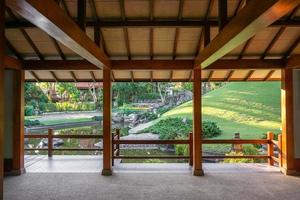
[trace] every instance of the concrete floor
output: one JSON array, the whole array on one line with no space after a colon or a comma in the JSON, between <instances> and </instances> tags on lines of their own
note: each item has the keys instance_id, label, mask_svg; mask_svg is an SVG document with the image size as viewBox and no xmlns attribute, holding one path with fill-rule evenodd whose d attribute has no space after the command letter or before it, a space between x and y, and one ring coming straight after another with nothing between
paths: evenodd
<instances>
[{"instance_id":1,"label":"concrete floor","mask_svg":"<svg viewBox=\"0 0 300 200\"><path fill-rule=\"evenodd\" d=\"M113 176L107 177L101 176L99 168L101 164L101 157L97 156L54 156L51 160L46 157L38 162L34 163L27 168L27 173L21 176L13 177L6 177L4 181L4 200L93 200L97 199L102 200L136 200L141 199L154 200L156 199L171 200L182 199L187 200L191 199L232 200L257 200L255 199L264 200L300 200L300 177L290 177L282 175L276 167L269 167L263 164L204 164L205 177L196 177L192 176L190 167L186 164L116 164Z\"/></svg>"},{"instance_id":2,"label":"concrete floor","mask_svg":"<svg viewBox=\"0 0 300 200\"><path fill-rule=\"evenodd\" d=\"M109 177L104 177L97 173L28 173L18 177L9 177L5 178L4 191L4 199L7 200L103 200L139 200L143 199L152 200L190 200L194 199L221 200L275 200L300 200L300 178L285 176L277 172L253 173L224 173L207 173L202 177L195 177L188 173L114 173L114 175Z\"/></svg>"}]
</instances>

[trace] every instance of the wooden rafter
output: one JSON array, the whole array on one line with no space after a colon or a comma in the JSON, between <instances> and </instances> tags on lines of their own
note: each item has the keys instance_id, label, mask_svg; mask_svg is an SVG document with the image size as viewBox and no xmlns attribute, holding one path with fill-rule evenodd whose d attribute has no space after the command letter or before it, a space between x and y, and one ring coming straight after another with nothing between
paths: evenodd
<instances>
[{"instance_id":1,"label":"wooden rafter","mask_svg":"<svg viewBox=\"0 0 300 200\"><path fill-rule=\"evenodd\" d=\"M273 47L277 41L286 29L286 27L284 26L282 27L280 27L278 31L267 47L261 57L261 59L264 59L267 55L268 53ZM286 20L288 21L288 20L292 19L294 15L297 11L299 7L298 5L289 15Z\"/></svg>"},{"instance_id":2,"label":"wooden rafter","mask_svg":"<svg viewBox=\"0 0 300 200\"><path fill-rule=\"evenodd\" d=\"M283 59L243 59L239 60L235 59L222 59L215 62L206 68L207 69L281 69L285 67L286 63L287 62Z\"/></svg>"},{"instance_id":3,"label":"wooden rafter","mask_svg":"<svg viewBox=\"0 0 300 200\"><path fill-rule=\"evenodd\" d=\"M91 79L92 77L93 82L97 82L96 79L95 75L93 71L90 71Z\"/></svg>"},{"instance_id":4,"label":"wooden rafter","mask_svg":"<svg viewBox=\"0 0 300 200\"><path fill-rule=\"evenodd\" d=\"M132 82L134 82L134 72L132 71L130 71L131 79Z\"/></svg>"},{"instance_id":5,"label":"wooden rafter","mask_svg":"<svg viewBox=\"0 0 300 200\"><path fill-rule=\"evenodd\" d=\"M125 43L127 54L128 60L131 60L131 55L130 46L129 39L128 30L127 28L123 28L124 36ZM123 0L119 0L120 4L121 16L123 22L127 21L126 20L125 7L125 1Z\"/></svg>"},{"instance_id":6,"label":"wooden rafter","mask_svg":"<svg viewBox=\"0 0 300 200\"><path fill-rule=\"evenodd\" d=\"M175 34L174 38L173 51L172 56L174 61L176 58L177 50L178 42L179 32L179 28L175 28ZM184 0L180 0L179 4L178 13L177 20L181 21L182 19L182 14L183 10Z\"/></svg>"},{"instance_id":7,"label":"wooden rafter","mask_svg":"<svg viewBox=\"0 0 300 200\"><path fill-rule=\"evenodd\" d=\"M300 36L298 36L298 37L292 44L285 53L283 57L283 59L287 59L292 53L297 46L299 45L300 41Z\"/></svg>"},{"instance_id":8,"label":"wooden rafter","mask_svg":"<svg viewBox=\"0 0 300 200\"><path fill-rule=\"evenodd\" d=\"M50 71L51 74L56 82L59 82L59 80L56 75L54 71Z\"/></svg>"},{"instance_id":9,"label":"wooden rafter","mask_svg":"<svg viewBox=\"0 0 300 200\"><path fill-rule=\"evenodd\" d=\"M226 81L230 81L231 78L234 72L234 70L231 70L228 75L226 79Z\"/></svg>"},{"instance_id":10,"label":"wooden rafter","mask_svg":"<svg viewBox=\"0 0 300 200\"><path fill-rule=\"evenodd\" d=\"M70 71L70 73L72 77L72 79L75 81L73 82L78 82L77 78L74 72L72 71Z\"/></svg>"},{"instance_id":11,"label":"wooden rafter","mask_svg":"<svg viewBox=\"0 0 300 200\"><path fill-rule=\"evenodd\" d=\"M192 69L190 72L189 78L189 82L191 82L192 81L193 71Z\"/></svg>"},{"instance_id":12,"label":"wooden rafter","mask_svg":"<svg viewBox=\"0 0 300 200\"><path fill-rule=\"evenodd\" d=\"M64 0L61 0L62 6L64 10L69 17L72 17L68 8L67 5Z\"/></svg>"},{"instance_id":13,"label":"wooden rafter","mask_svg":"<svg viewBox=\"0 0 300 200\"><path fill-rule=\"evenodd\" d=\"M43 56L32 40L28 34L25 29L21 28L20 29L20 30L22 34L25 38L25 39L29 44L39 58L40 60L44 60L44 57ZM18 19L11 10L12 9L7 8L7 10L6 8L7 12L11 18L12 18L16 21L18 21Z\"/></svg>"},{"instance_id":14,"label":"wooden rafter","mask_svg":"<svg viewBox=\"0 0 300 200\"><path fill-rule=\"evenodd\" d=\"M259 31L270 25L281 17L283 16L300 4L299 0L293 0L289 1L279 0L262 1L258 0L250 0L247 4L226 26L213 40L208 47L206 47L196 59L195 62L195 66L198 67L204 68L208 66L214 62L219 59L254 35ZM260 5L259 7L256 5Z\"/></svg>"},{"instance_id":15,"label":"wooden rafter","mask_svg":"<svg viewBox=\"0 0 300 200\"><path fill-rule=\"evenodd\" d=\"M18 52L16 48L14 48L14 47L5 36L5 41L8 48L13 54L15 56L20 60L24 60L23 59L22 55Z\"/></svg>"},{"instance_id":16,"label":"wooden rafter","mask_svg":"<svg viewBox=\"0 0 300 200\"><path fill-rule=\"evenodd\" d=\"M248 48L250 45L250 44L254 37L250 38L249 40L247 40L240 53L238 57L238 59L242 59L243 56L245 52Z\"/></svg>"},{"instance_id":17,"label":"wooden rafter","mask_svg":"<svg viewBox=\"0 0 300 200\"><path fill-rule=\"evenodd\" d=\"M66 58L63 52L58 43L55 39L50 36L49 37L52 41L54 45L62 60L66 60Z\"/></svg>"},{"instance_id":18,"label":"wooden rafter","mask_svg":"<svg viewBox=\"0 0 300 200\"><path fill-rule=\"evenodd\" d=\"M240 11L244 4L245 4L246 0L240 0L238 3L237 7L234 12L234 16L236 16L239 11Z\"/></svg>"},{"instance_id":19,"label":"wooden rafter","mask_svg":"<svg viewBox=\"0 0 300 200\"><path fill-rule=\"evenodd\" d=\"M17 59L10 56L5 56L4 59L4 67L7 68L11 69L22 70L23 66L22 60Z\"/></svg>"},{"instance_id":20,"label":"wooden rafter","mask_svg":"<svg viewBox=\"0 0 300 200\"><path fill-rule=\"evenodd\" d=\"M39 78L34 71L29 71L29 73L33 76L36 81L36 82L40 82L40 79Z\"/></svg>"},{"instance_id":21,"label":"wooden rafter","mask_svg":"<svg viewBox=\"0 0 300 200\"><path fill-rule=\"evenodd\" d=\"M275 70L271 70L264 79L264 81L265 81L269 80L272 75L274 74Z\"/></svg>"},{"instance_id":22,"label":"wooden rafter","mask_svg":"<svg viewBox=\"0 0 300 200\"><path fill-rule=\"evenodd\" d=\"M173 78L174 71L172 70L171 69L170 74L169 81L172 82Z\"/></svg>"},{"instance_id":23,"label":"wooden rafter","mask_svg":"<svg viewBox=\"0 0 300 200\"><path fill-rule=\"evenodd\" d=\"M77 0L77 21L80 28L85 32L86 26L86 0Z\"/></svg>"},{"instance_id":24,"label":"wooden rafter","mask_svg":"<svg viewBox=\"0 0 300 200\"><path fill-rule=\"evenodd\" d=\"M208 82L211 81L214 71L212 70L211 70L208 76L207 80Z\"/></svg>"},{"instance_id":25,"label":"wooden rafter","mask_svg":"<svg viewBox=\"0 0 300 200\"><path fill-rule=\"evenodd\" d=\"M153 71L150 71L150 81L153 82Z\"/></svg>"},{"instance_id":26,"label":"wooden rafter","mask_svg":"<svg viewBox=\"0 0 300 200\"><path fill-rule=\"evenodd\" d=\"M246 79L245 77L244 81L248 81L251 77L254 72L254 70L250 70L246 76Z\"/></svg>"},{"instance_id":27,"label":"wooden rafter","mask_svg":"<svg viewBox=\"0 0 300 200\"><path fill-rule=\"evenodd\" d=\"M23 17L43 30L49 35L53 37L60 42L90 62L99 67L110 67L110 62L109 58L105 55L103 51L97 47L91 39L74 23L72 19L65 14L54 1L50 0L39 1L37 0L12 0L6 2L7 6L14 10ZM55 12L55 15L51 14Z\"/></svg>"},{"instance_id":28,"label":"wooden rafter","mask_svg":"<svg viewBox=\"0 0 300 200\"><path fill-rule=\"evenodd\" d=\"M219 19L219 31L221 31L225 26L227 22L227 0L218 0L218 13L219 17L218 15Z\"/></svg>"}]
</instances>

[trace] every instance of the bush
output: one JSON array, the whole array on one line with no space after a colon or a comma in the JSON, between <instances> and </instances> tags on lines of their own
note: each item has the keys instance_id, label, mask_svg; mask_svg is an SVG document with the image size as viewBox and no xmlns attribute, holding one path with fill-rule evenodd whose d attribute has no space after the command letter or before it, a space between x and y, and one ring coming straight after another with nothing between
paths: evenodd
<instances>
[{"instance_id":1,"label":"bush","mask_svg":"<svg viewBox=\"0 0 300 200\"><path fill-rule=\"evenodd\" d=\"M204 138L210 138L218 136L222 134L222 132L220 128L219 128L215 122L207 121L203 121L202 126L202 130Z\"/></svg>"},{"instance_id":2,"label":"bush","mask_svg":"<svg viewBox=\"0 0 300 200\"><path fill-rule=\"evenodd\" d=\"M176 155L185 156L189 155L189 150L188 145L184 144L177 144L179 145L175 145L175 153Z\"/></svg>"},{"instance_id":3,"label":"bush","mask_svg":"<svg viewBox=\"0 0 300 200\"><path fill-rule=\"evenodd\" d=\"M43 105L44 109L43 111L48 112L58 112L75 111L92 111L96 110L96 104L92 102L85 102L75 103L67 102L63 102L61 103L47 103Z\"/></svg>"},{"instance_id":4,"label":"bush","mask_svg":"<svg viewBox=\"0 0 300 200\"><path fill-rule=\"evenodd\" d=\"M257 148L256 148L252 145L244 145L243 148L243 152L235 152L233 151L225 155L237 156L248 155L259 155L259 152ZM261 160L259 159L246 158L242 158L236 159L228 158L223 160L224 163L254 163L261 162Z\"/></svg>"},{"instance_id":5,"label":"bush","mask_svg":"<svg viewBox=\"0 0 300 200\"><path fill-rule=\"evenodd\" d=\"M24 120L24 124L26 127L37 126L42 125L39 120Z\"/></svg>"},{"instance_id":6,"label":"bush","mask_svg":"<svg viewBox=\"0 0 300 200\"><path fill-rule=\"evenodd\" d=\"M157 119L157 115L151 112L146 112L141 115L142 120L143 118L148 120L149 121Z\"/></svg>"},{"instance_id":7,"label":"bush","mask_svg":"<svg viewBox=\"0 0 300 200\"><path fill-rule=\"evenodd\" d=\"M91 119L94 121L102 121L103 117L101 116L93 116Z\"/></svg>"},{"instance_id":8,"label":"bush","mask_svg":"<svg viewBox=\"0 0 300 200\"><path fill-rule=\"evenodd\" d=\"M34 115L34 107L32 106L25 106L25 110L24 113L25 111L25 116L30 116Z\"/></svg>"},{"instance_id":9,"label":"bush","mask_svg":"<svg viewBox=\"0 0 300 200\"><path fill-rule=\"evenodd\" d=\"M150 132L155 134L159 134L159 138L162 139L174 139L179 137L180 138L186 138L188 137L188 133L192 132L192 126L193 128L192 120L190 119L183 120L182 118L168 118L164 120L162 120L152 126L141 131L138 133ZM219 128L215 122L205 121L202 124L202 133L204 138L210 138L218 136L222 133L221 129Z\"/></svg>"},{"instance_id":10,"label":"bush","mask_svg":"<svg viewBox=\"0 0 300 200\"><path fill-rule=\"evenodd\" d=\"M123 127L125 128L121 128L120 130L120 134L121 138L123 136L128 136L129 134L129 129L131 128L127 127Z\"/></svg>"}]
</instances>

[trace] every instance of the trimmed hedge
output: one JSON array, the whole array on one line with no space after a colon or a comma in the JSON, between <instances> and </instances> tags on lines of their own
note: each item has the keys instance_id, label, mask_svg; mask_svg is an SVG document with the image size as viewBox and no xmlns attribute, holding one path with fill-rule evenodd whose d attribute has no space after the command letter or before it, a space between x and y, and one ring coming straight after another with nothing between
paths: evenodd
<instances>
[{"instance_id":1,"label":"trimmed hedge","mask_svg":"<svg viewBox=\"0 0 300 200\"><path fill-rule=\"evenodd\" d=\"M71 111L92 111L96 110L96 104L92 102L82 102L74 103L65 102L61 103L48 103L44 104L44 112L54 112Z\"/></svg>"},{"instance_id":2,"label":"trimmed hedge","mask_svg":"<svg viewBox=\"0 0 300 200\"><path fill-rule=\"evenodd\" d=\"M24 122L24 124L26 127L37 126L42 125L40 121L38 120L27 120L25 118Z\"/></svg>"}]
</instances>

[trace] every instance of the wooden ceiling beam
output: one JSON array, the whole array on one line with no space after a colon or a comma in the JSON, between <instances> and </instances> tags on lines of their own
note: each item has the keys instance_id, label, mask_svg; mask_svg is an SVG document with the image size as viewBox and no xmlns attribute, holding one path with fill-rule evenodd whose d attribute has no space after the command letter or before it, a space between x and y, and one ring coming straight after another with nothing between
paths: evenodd
<instances>
[{"instance_id":1,"label":"wooden ceiling beam","mask_svg":"<svg viewBox=\"0 0 300 200\"><path fill-rule=\"evenodd\" d=\"M40 1L38 0L9 0L11 1L6 1L6 5L13 10L26 19L34 24L38 27L76 53L95 65L99 67L110 67L110 61L109 59L100 48L97 47L94 43L78 26L70 17L65 14L55 1L49 0Z\"/></svg>"},{"instance_id":2,"label":"wooden ceiling beam","mask_svg":"<svg viewBox=\"0 0 300 200\"><path fill-rule=\"evenodd\" d=\"M215 62L206 68L204 69L281 69L285 67L286 63L287 62L283 59L243 59L239 60L233 59L222 59Z\"/></svg>"},{"instance_id":3,"label":"wooden ceiling beam","mask_svg":"<svg viewBox=\"0 0 300 200\"><path fill-rule=\"evenodd\" d=\"M56 75L54 71L50 71L51 74L56 82L59 82L59 80Z\"/></svg>"},{"instance_id":4,"label":"wooden ceiling beam","mask_svg":"<svg viewBox=\"0 0 300 200\"><path fill-rule=\"evenodd\" d=\"M194 60L129 60L113 60L111 65L111 69L118 70L189 70L193 69ZM286 59L243 59L239 60L233 59L223 59L217 61L208 67L206 69L280 69L286 66ZM24 66L24 70L97 70L98 68L94 65L84 60L48 60L44 61L36 60L23 60Z\"/></svg>"},{"instance_id":5,"label":"wooden ceiling beam","mask_svg":"<svg viewBox=\"0 0 300 200\"><path fill-rule=\"evenodd\" d=\"M247 75L245 79L243 80L245 81L249 81L249 80L254 72L254 70L250 70Z\"/></svg>"},{"instance_id":6,"label":"wooden ceiling beam","mask_svg":"<svg viewBox=\"0 0 300 200\"><path fill-rule=\"evenodd\" d=\"M56 49L59 54L59 56L60 56L62 60L66 60L66 58L63 52L58 43L55 39L50 36L49 37L53 43Z\"/></svg>"},{"instance_id":7,"label":"wooden ceiling beam","mask_svg":"<svg viewBox=\"0 0 300 200\"><path fill-rule=\"evenodd\" d=\"M273 74L274 74L275 70L271 70L264 79L264 81L268 81Z\"/></svg>"},{"instance_id":8,"label":"wooden ceiling beam","mask_svg":"<svg viewBox=\"0 0 300 200\"><path fill-rule=\"evenodd\" d=\"M97 82L96 79L95 75L93 71L90 71L91 79L92 77L93 82Z\"/></svg>"},{"instance_id":9,"label":"wooden ceiling beam","mask_svg":"<svg viewBox=\"0 0 300 200\"><path fill-rule=\"evenodd\" d=\"M78 82L78 80L74 72L72 71L70 71L70 73L72 77L72 79L75 81L73 82Z\"/></svg>"},{"instance_id":10,"label":"wooden ceiling beam","mask_svg":"<svg viewBox=\"0 0 300 200\"><path fill-rule=\"evenodd\" d=\"M290 57L287 61L287 63L286 67L289 68L299 69L300 67L300 54L296 54L291 56Z\"/></svg>"},{"instance_id":11,"label":"wooden ceiling beam","mask_svg":"<svg viewBox=\"0 0 300 200\"><path fill-rule=\"evenodd\" d=\"M33 76L36 81L36 82L40 82L40 79L39 78L34 71L29 71L29 73Z\"/></svg>"},{"instance_id":12,"label":"wooden ceiling beam","mask_svg":"<svg viewBox=\"0 0 300 200\"><path fill-rule=\"evenodd\" d=\"M287 59L292 53L296 47L300 44L300 36L298 36L298 37L292 44L285 53L283 57L283 59Z\"/></svg>"},{"instance_id":13,"label":"wooden ceiling beam","mask_svg":"<svg viewBox=\"0 0 300 200\"><path fill-rule=\"evenodd\" d=\"M109 19L103 19L100 24L100 28L132 28L136 27L143 28L156 28L154 27L161 28L165 27L176 28L194 28L201 27L207 24L212 27L218 27L218 19L209 19L206 21L202 19L184 19L180 21L175 19L165 20L161 20L157 19L152 21L143 19L139 20L127 20L126 22L113 20ZM5 22L6 29L25 28L32 28L37 27L30 22L23 20L16 21L14 20L10 20ZM289 20L287 21L281 19L274 22L269 26L276 27L280 27L284 26L291 27L300 27L300 20L298 19ZM86 19L86 27L93 27L97 25L97 19ZM77 19L73 18L73 22L77 22ZM229 18L227 22L228 23L233 18Z\"/></svg>"},{"instance_id":14,"label":"wooden ceiling beam","mask_svg":"<svg viewBox=\"0 0 300 200\"><path fill-rule=\"evenodd\" d=\"M271 0L267 1L255 0L250 0L247 4L224 28L214 39L209 46L204 49L195 60L195 67L205 68L228 53L235 48L253 36L258 32L269 26L276 21L300 4L300 0Z\"/></svg>"},{"instance_id":15,"label":"wooden ceiling beam","mask_svg":"<svg viewBox=\"0 0 300 200\"><path fill-rule=\"evenodd\" d=\"M22 61L10 56L5 56L4 59L4 67L10 69L22 70L23 69L23 65Z\"/></svg>"},{"instance_id":16,"label":"wooden ceiling beam","mask_svg":"<svg viewBox=\"0 0 300 200\"><path fill-rule=\"evenodd\" d=\"M238 57L238 59L242 59L244 55L244 54L250 45L254 37L253 35L253 37L248 40L247 40L240 53Z\"/></svg>"}]
</instances>

